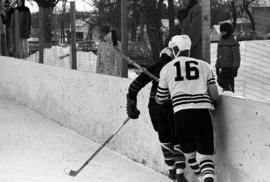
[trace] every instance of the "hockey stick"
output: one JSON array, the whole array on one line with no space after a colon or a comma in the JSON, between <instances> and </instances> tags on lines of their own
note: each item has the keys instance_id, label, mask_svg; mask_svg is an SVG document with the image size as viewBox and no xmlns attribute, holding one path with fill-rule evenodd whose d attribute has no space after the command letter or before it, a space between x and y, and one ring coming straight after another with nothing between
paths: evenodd
<instances>
[{"instance_id":1,"label":"hockey stick","mask_svg":"<svg viewBox=\"0 0 270 182\"><path fill-rule=\"evenodd\" d=\"M117 46L118 44L117 39L117 35L115 30L111 30L112 38L113 45L116 52L119 53L120 56L130 64L131 64L141 71L142 72L143 72L154 80L158 82L159 82L159 80L156 76L151 73L145 68L142 67L134 61L132 60L127 56L122 53Z\"/></svg>"},{"instance_id":2,"label":"hockey stick","mask_svg":"<svg viewBox=\"0 0 270 182\"><path fill-rule=\"evenodd\" d=\"M110 141L120 130L130 119L129 117L125 119L123 123L119 126L109 138L96 150L78 170L71 170L67 171L65 170L69 175L74 177L78 175L81 171L82 170L86 167L91 160L104 148L106 144L110 142Z\"/></svg>"},{"instance_id":3,"label":"hockey stick","mask_svg":"<svg viewBox=\"0 0 270 182\"><path fill-rule=\"evenodd\" d=\"M141 71L142 72L143 72L154 80L158 82L159 82L159 80L156 76L151 73L145 68L142 67L138 64L132 60L127 56L122 53L119 49L120 48L115 47L115 51L119 53L121 57L125 60L130 64L131 64Z\"/></svg>"}]
</instances>

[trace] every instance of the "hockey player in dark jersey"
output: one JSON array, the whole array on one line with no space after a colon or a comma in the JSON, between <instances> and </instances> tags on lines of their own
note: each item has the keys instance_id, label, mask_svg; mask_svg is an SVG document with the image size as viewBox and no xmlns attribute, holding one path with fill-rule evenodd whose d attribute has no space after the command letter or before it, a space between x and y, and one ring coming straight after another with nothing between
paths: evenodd
<instances>
[{"instance_id":1,"label":"hockey player in dark jersey","mask_svg":"<svg viewBox=\"0 0 270 182\"><path fill-rule=\"evenodd\" d=\"M140 113L137 107L137 95L140 90L150 82L152 81L152 85L150 95L148 107L150 116L153 126L154 130L158 133L159 140L161 145L162 152L164 156L165 162L168 167L169 172L168 177L172 180L176 180L177 177L179 182L187 182L183 174L185 167L185 157L181 152L174 150L174 140L173 119L173 112L172 105L169 101L163 105L157 104L155 100L156 91L157 91L158 82L154 80L144 73L142 73L130 84L127 96L127 113L129 117L133 119L137 119ZM160 56L160 61L155 64L147 69L151 73L157 77L159 77L159 74L162 67L172 60L172 53L170 48L166 48L161 51Z\"/></svg>"}]
</instances>

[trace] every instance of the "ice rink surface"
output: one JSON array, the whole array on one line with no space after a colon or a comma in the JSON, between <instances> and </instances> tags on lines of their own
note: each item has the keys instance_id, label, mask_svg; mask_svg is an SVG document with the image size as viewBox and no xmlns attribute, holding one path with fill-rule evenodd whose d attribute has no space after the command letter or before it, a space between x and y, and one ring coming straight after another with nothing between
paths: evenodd
<instances>
[{"instance_id":1,"label":"ice rink surface","mask_svg":"<svg viewBox=\"0 0 270 182\"><path fill-rule=\"evenodd\" d=\"M71 177L64 173L65 168L77 170L99 146L99 145L73 132L38 114L33 111L5 98L0 97L0 181L3 182L153 182L164 182L168 181L165 176L130 160L114 152L104 149L99 153L79 175L75 177Z\"/></svg>"}]
</instances>

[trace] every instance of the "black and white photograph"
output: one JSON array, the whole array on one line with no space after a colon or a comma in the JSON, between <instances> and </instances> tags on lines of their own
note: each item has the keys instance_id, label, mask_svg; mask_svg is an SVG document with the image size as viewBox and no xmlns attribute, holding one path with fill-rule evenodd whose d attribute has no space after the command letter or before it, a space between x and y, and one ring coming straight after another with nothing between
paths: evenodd
<instances>
[{"instance_id":1,"label":"black and white photograph","mask_svg":"<svg viewBox=\"0 0 270 182\"><path fill-rule=\"evenodd\" d=\"M270 182L270 11L270 0L0 0L0 182L7 182L247 182Z\"/></svg>"}]
</instances>

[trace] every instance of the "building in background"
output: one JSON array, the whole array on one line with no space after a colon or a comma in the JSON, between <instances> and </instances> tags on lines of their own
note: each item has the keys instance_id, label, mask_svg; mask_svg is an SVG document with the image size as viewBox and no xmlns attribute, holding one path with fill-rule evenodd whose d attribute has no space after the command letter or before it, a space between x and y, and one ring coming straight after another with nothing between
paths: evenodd
<instances>
[{"instance_id":1,"label":"building in background","mask_svg":"<svg viewBox=\"0 0 270 182\"><path fill-rule=\"evenodd\" d=\"M253 6L252 8L252 12L255 23L256 31L257 32L260 34L266 34L270 33L270 3L267 4L269 5L263 5Z\"/></svg>"},{"instance_id":2,"label":"building in background","mask_svg":"<svg viewBox=\"0 0 270 182\"><path fill-rule=\"evenodd\" d=\"M84 21L80 19L77 19L76 22L76 40L78 41L82 41L86 40L87 36L88 36L89 28L89 23L87 23L87 19Z\"/></svg>"}]
</instances>

